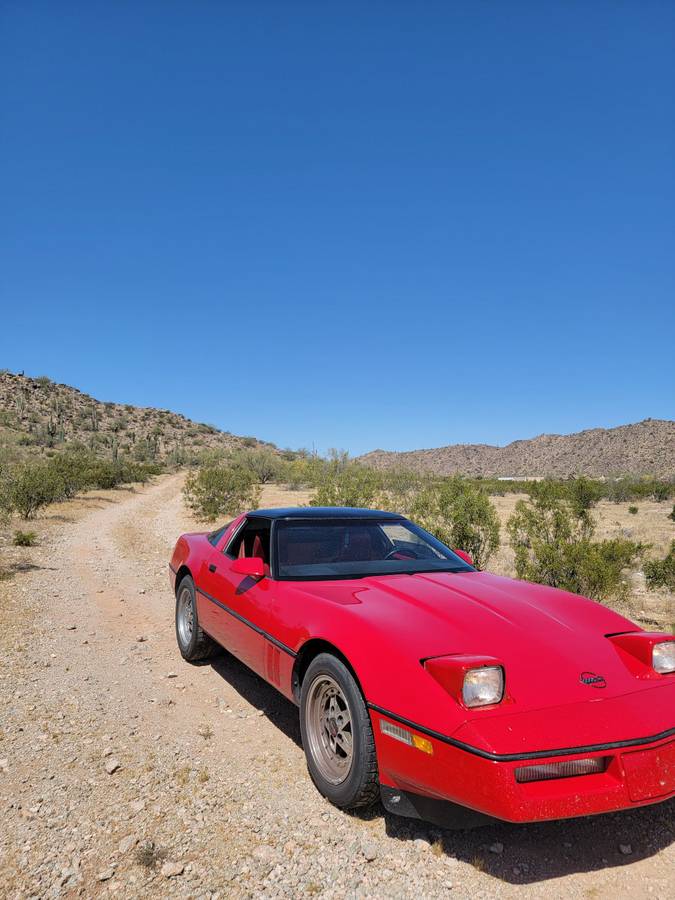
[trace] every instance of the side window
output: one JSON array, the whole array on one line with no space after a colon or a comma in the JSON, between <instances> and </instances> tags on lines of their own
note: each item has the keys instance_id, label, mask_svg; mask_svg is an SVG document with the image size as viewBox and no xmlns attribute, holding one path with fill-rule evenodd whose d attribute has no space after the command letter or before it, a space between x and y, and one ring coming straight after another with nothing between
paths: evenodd
<instances>
[{"instance_id":1,"label":"side window","mask_svg":"<svg viewBox=\"0 0 675 900\"><path fill-rule=\"evenodd\" d=\"M224 552L231 558L246 557L261 557L267 565L270 561L270 531L271 525L270 520L250 518L231 540Z\"/></svg>"}]
</instances>

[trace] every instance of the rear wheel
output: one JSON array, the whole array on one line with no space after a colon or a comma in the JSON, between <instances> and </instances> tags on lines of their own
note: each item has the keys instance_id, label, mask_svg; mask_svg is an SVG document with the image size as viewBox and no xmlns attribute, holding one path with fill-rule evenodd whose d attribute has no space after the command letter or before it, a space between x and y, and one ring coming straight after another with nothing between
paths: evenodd
<instances>
[{"instance_id":1,"label":"rear wheel","mask_svg":"<svg viewBox=\"0 0 675 900\"><path fill-rule=\"evenodd\" d=\"M319 791L334 804L343 808L353 808L369 805L379 798L379 789L376 754L369 714L357 683L348 668L338 658L323 652L311 662L302 683L300 708L301 735L310 774Z\"/></svg>"},{"instance_id":2,"label":"rear wheel","mask_svg":"<svg viewBox=\"0 0 675 900\"><path fill-rule=\"evenodd\" d=\"M194 583L192 578L186 575L181 581L176 592L175 625L177 643L182 656L189 661L196 661L208 658L217 652L218 646L200 627L198 618Z\"/></svg>"}]
</instances>

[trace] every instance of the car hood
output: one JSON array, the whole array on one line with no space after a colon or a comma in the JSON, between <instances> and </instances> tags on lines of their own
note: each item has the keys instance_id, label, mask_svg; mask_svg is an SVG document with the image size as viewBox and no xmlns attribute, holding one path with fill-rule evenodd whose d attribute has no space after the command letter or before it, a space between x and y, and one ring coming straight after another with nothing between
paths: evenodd
<instances>
[{"instance_id":1,"label":"car hood","mask_svg":"<svg viewBox=\"0 0 675 900\"><path fill-rule=\"evenodd\" d=\"M477 654L497 657L505 666L507 700L521 709L613 696L640 689L640 682L626 667L613 644L605 635L639 630L635 624L598 603L563 591L484 573L432 573L388 576L363 580L353 594L362 616L386 631L393 640L417 661L451 654ZM604 676L606 686L600 689L581 682L582 671Z\"/></svg>"}]
</instances>

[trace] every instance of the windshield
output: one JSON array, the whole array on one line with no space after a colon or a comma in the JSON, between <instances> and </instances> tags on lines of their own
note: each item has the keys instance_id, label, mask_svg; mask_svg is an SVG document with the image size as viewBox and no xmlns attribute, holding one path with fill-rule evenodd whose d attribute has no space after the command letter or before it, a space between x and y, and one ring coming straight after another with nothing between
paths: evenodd
<instances>
[{"instance_id":1,"label":"windshield","mask_svg":"<svg viewBox=\"0 0 675 900\"><path fill-rule=\"evenodd\" d=\"M427 532L405 519L390 519L327 518L322 520L282 519L277 521L275 529L276 561L276 577L288 580L313 580L337 578L355 578L375 575L398 574L413 574L419 572L466 572L474 570L456 554Z\"/></svg>"}]
</instances>

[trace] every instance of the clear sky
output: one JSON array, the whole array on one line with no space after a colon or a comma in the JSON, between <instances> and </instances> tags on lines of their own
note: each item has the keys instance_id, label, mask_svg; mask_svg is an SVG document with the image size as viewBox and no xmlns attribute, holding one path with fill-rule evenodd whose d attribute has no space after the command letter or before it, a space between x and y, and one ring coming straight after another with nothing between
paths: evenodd
<instances>
[{"instance_id":1,"label":"clear sky","mask_svg":"<svg viewBox=\"0 0 675 900\"><path fill-rule=\"evenodd\" d=\"M459 442L503 443L542 432L563 432L675 415L675 4L670 0L555 0L524 2L262 2L91 2L1 0L0 13L0 367L46 375L108 400L170 408L226 429L292 446L407 449Z\"/></svg>"}]
</instances>

